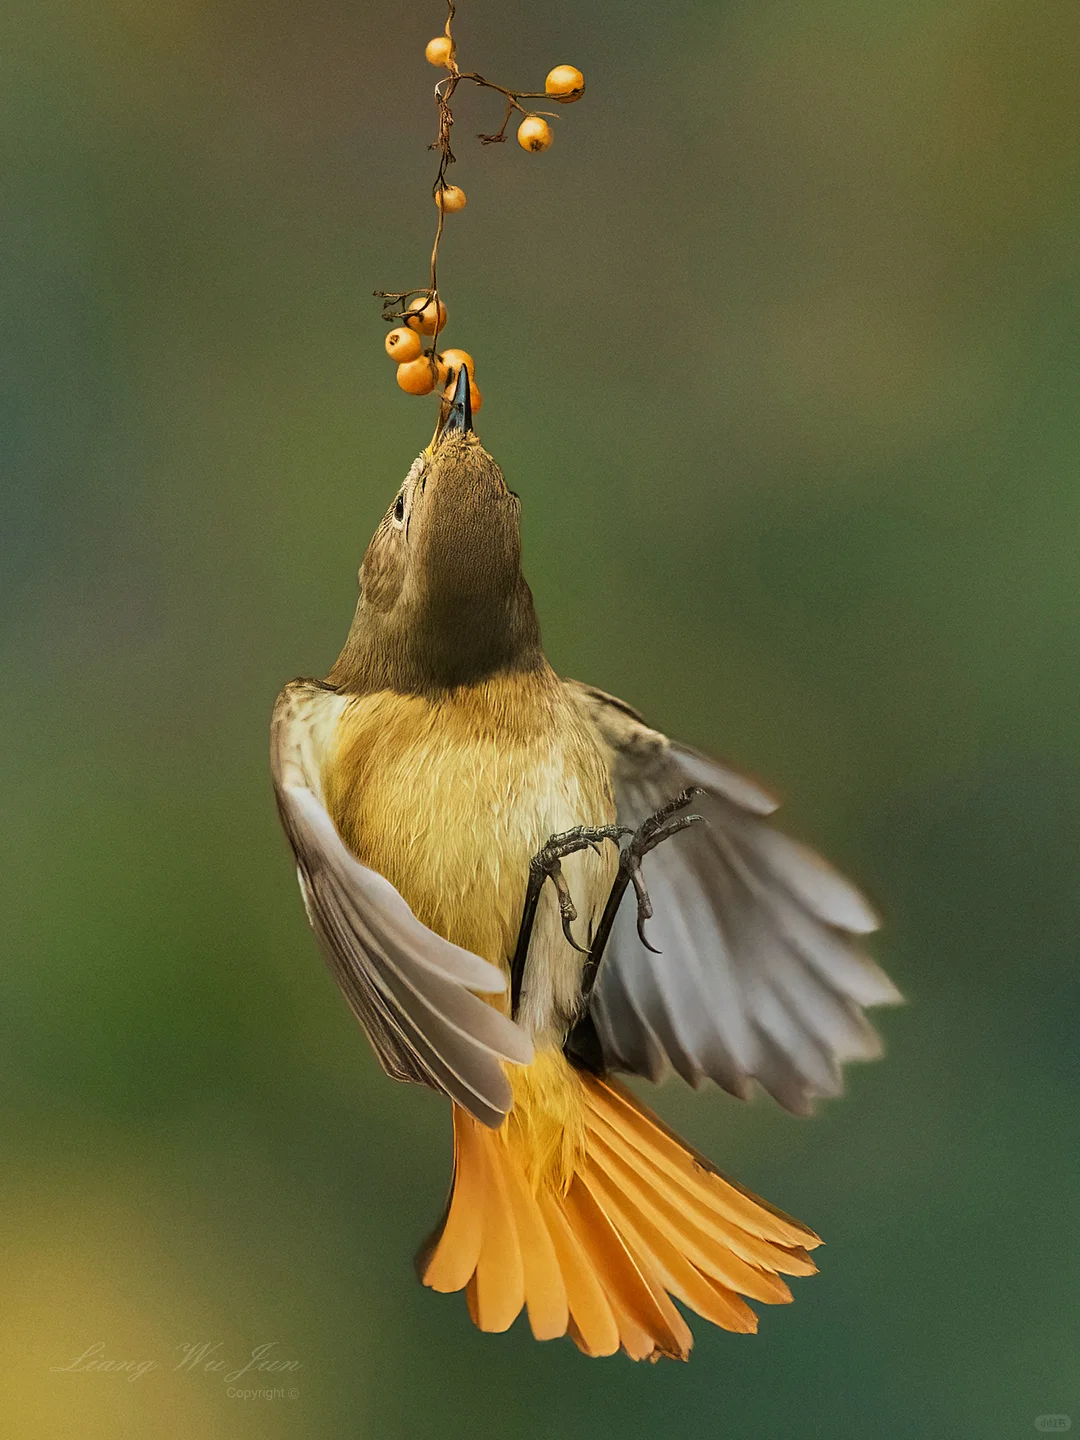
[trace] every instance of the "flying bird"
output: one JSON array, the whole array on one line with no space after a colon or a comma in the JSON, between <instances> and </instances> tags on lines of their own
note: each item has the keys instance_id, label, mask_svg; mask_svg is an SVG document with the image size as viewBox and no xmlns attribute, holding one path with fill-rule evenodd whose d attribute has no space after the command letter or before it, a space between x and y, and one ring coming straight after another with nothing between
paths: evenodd
<instances>
[{"instance_id":1,"label":"flying bird","mask_svg":"<svg viewBox=\"0 0 1080 1440\"><path fill-rule=\"evenodd\" d=\"M544 656L531 593L521 571L519 500L474 432L465 368L433 441L414 463L364 554L357 608L345 645L326 680L295 679L279 695L272 720L272 769L280 816L294 854L307 916L345 997L389 1076L440 1090L452 1103L455 1169L444 1217L416 1259L422 1282L439 1292L465 1291L470 1317L483 1331L505 1331L524 1308L537 1340L569 1335L584 1354L687 1359L693 1336L675 1300L726 1331L754 1332L758 1319L748 1300L779 1304L792 1298L784 1277L814 1274L815 1232L737 1185L673 1133L616 1076L660 1078L671 1068L696 1088L707 1079L744 1098L755 1081L792 1112L807 1113L814 1097L839 1094L842 1062L881 1053L863 1009L900 999L890 980L857 946L878 921L855 886L767 821L776 802L752 780L655 730L629 705L588 685L558 677Z\"/></svg>"}]
</instances>

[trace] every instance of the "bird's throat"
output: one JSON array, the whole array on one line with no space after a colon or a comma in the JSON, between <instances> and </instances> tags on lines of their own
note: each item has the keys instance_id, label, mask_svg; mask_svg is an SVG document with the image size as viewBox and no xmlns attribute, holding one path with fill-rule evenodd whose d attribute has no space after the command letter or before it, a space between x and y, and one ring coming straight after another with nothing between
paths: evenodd
<instances>
[{"instance_id":1,"label":"bird's throat","mask_svg":"<svg viewBox=\"0 0 1080 1440\"><path fill-rule=\"evenodd\" d=\"M499 675L540 673L545 665L530 588L522 578L518 587L502 597L481 591L429 592L420 604L398 606L386 613L367 606L362 595L348 638L328 681L342 692L360 695L385 690L430 697L465 686L474 686Z\"/></svg>"}]
</instances>

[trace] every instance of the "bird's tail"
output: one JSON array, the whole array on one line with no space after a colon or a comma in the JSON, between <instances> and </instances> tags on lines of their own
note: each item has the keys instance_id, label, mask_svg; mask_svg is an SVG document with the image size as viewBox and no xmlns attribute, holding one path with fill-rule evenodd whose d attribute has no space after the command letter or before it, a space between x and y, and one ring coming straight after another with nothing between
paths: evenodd
<instances>
[{"instance_id":1,"label":"bird's tail","mask_svg":"<svg viewBox=\"0 0 1080 1440\"><path fill-rule=\"evenodd\" d=\"M790 1302L791 1294L780 1275L810 1275L817 1270L806 1251L821 1242L813 1232L720 1175L619 1083L567 1068L567 1082L580 1087L581 1140L570 1173L548 1166L538 1174L522 1144L523 1131L508 1124L493 1132L454 1106L454 1176L444 1222L416 1258L422 1282L439 1292L466 1290L471 1318L483 1331L506 1331L525 1305L534 1337L543 1340L569 1334L587 1356L611 1355L621 1347L632 1359L688 1358L693 1337L672 1296L724 1330L755 1332L758 1318L743 1297L770 1303Z\"/></svg>"}]
</instances>

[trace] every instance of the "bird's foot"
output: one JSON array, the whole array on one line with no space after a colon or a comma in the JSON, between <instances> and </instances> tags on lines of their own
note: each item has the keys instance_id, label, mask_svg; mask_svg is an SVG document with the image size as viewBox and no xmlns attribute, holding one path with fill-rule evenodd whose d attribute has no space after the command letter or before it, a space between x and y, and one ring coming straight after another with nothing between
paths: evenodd
<instances>
[{"instance_id":1,"label":"bird's foot","mask_svg":"<svg viewBox=\"0 0 1080 1440\"><path fill-rule=\"evenodd\" d=\"M644 927L646 921L652 917L653 909L642 873L641 864L643 856L667 839L705 819L700 813L680 814L691 802L696 794L703 793L699 787L690 787L676 796L641 823L626 846L621 849L619 875L615 883L621 893L628 881L633 885L637 904L637 931L642 944L653 953L660 953L646 938Z\"/></svg>"},{"instance_id":2,"label":"bird's foot","mask_svg":"<svg viewBox=\"0 0 1080 1440\"><path fill-rule=\"evenodd\" d=\"M575 942L570 926L577 918L577 912L561 868L561 859L590 847L599 854L601 841L608 840L618 845L621 836L633 834L627 826L611 825L599 827L578 827L552 836L530 861L529 889L538 894L546 878L552 880L557 895L563 932L569 944L585 955L589 951Z\"/></svg>"}]
</instances>

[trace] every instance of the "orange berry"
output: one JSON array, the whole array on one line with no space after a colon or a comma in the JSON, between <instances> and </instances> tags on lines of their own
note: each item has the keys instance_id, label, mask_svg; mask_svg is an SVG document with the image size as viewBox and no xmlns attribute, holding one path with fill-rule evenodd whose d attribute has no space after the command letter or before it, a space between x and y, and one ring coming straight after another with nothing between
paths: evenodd
<instances>
[{"instance_id":1,"label":"orange berry","mask_svg":"<svg viewBox=\"0 0 1080 1440\"><path fill-rule=\"evenodd\" d=\"M440 300L436 309L435 303L424 294L413 299L407 307L408 317L405 322L409 329L425 335L432 335L444 328L447 321L447 313L445 305Z\"/></svg>"},{"instance_id":2,"label":"orange berry","mask_svg":"<svg viewBox=\"0 0 1080 1440\"><path fill-rule=\"evenodd\" d=\"M430 358L423 355L416 359L399 365L396 373L398 385L407 393L414 395L424 395L433 391L435 382Z\"/></svg>"},{"instance_id":3,"label":"orange berry","mask_svg":"<svg viewBox=\"0 0 1080 1440\"><path fill-rule=\"evenodd\" d=\"M450 68L450 64L453 54L453 43L451 39L443 34L435 37L429 41L425 48L425 57L429 63L437 67Z\"/></svg>"},{"instance_id":4,"label":"orange berry","mask_svg":"<svg viewBox=\"0 0 1080 1440\"><path fill-rule=\"evenodd\" d=\"M464 190L456 185L447 185L437 190L435 196L435 203L446 213L454 213L464 209L467 202Z\"/></svg>"},{"instance_id":5,"label":"orange berry","mask_svg":"<svg viewBox=\"0 0 1080 1440\"><path fill-rule=\"evenodd\" d=\"M421 354L422 343L418 335L408 328L398 327L388 333L385 340L385 347L388 354L396 363L401 364L415 360Z\"/></svg>"},{"instance_id":6,"label":"orange berry","mask_svg":"<svg viewBox=\"0 0 1080 1440\"><path fill-rule=\"evenodd\" d=\"M564 64L554 67L546 77L545 90L547 94L566 102L577 100L584 93L584 77L576 67Z\"/></svg>"},{"instance_id":7,"label":"orange berry","mask_svg":"<svg viewBox=\"0 0 1080 1440\"><path fill-rule=\"evenodd\" d=\"M545 150L552 144L553 136L551 128L541 116L529 115L522 122L517 131L517 139L520 146L527 151L537 153Z\"/></svg>"},{"instance_id":8,"label":"orange berry","mask_svg":"<svg viewBox=\"0 0 1080 1440\"><path fill-rule=\"evenodd\" d=\"M439 358L440 362L446 369L448 376L452 373L456 377L456 373L460 367L464 365L468 371L470 381L475 380L475 362L469 353L459 349L451 348L442 352Z\"/></svg>"}]
</instances>

